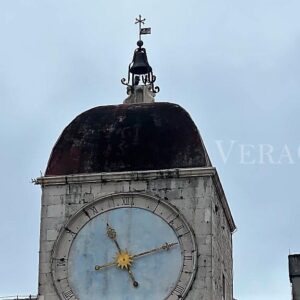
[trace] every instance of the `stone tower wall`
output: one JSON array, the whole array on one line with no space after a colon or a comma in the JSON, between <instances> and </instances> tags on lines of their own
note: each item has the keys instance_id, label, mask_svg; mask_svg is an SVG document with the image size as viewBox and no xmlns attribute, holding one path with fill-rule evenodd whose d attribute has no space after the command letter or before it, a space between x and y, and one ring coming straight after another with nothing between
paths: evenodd
<instances>
[{"instance_id":1,"label":"stone tower wall","mask_svg":"<svg viewBox=\"0 0 300 300\"><path fill-rule=\"evenodd\" d=\"M81 175L44 177L38 179L38 183L42 185L42 199L41 222L39 278L39 300L58 300L52 280L51 273L51 253L56 239L61 229L70 217L86 204L109 194L124 192L137 192L146 193L168 201L179 209L194 230L198 247L198 271L193 286L185 299L190 300L222 300L223 282L225 282L226 300L232 300L232 287L233 283L232 272L232 250L231 233L235 227L224 195L218 177L214 168L195 168L189 169L133 172L91 174Z\"/></svg>"}]
</instances>

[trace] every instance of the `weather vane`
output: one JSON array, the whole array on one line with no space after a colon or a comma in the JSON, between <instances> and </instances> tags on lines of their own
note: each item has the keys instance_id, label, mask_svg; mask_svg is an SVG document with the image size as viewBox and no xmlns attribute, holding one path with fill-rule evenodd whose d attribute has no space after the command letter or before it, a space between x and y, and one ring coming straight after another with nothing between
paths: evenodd
<instances>
[{"instance_id":1,"label":"weather vane","mask_svg":"<svg viewBox=\"0 0 300 300\"><path fill-rule=\"evenodd\" d=\"M145 24L146 19L144 17L143 20L140 14L138 19L137 17L136 19L135 24L139 24L139 40L141 40L141 35L144 34L151 34L151 30L150 26L149 28L142 28L141 26Z\"/></svg>"}]
</instances>

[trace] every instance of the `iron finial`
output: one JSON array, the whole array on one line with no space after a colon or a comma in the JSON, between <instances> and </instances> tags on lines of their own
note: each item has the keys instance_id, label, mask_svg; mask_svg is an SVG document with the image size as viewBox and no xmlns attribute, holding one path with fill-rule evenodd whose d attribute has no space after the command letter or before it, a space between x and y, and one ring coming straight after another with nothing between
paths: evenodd
<instances>
[{"instance_id":1,"label":"iron finial","mask_svg":"<svg viewBox=\"0 0 300 300\"><path fill-rule=\"evenodd\" d=\"M128 86L127 90L130 94L134 93L135 87L139 86L139 87L143 86L149 90L154 95L159 92L159 87L153 85L156 79L156 75L153 75L152 68L148 62L147 56L146 49L141 46L143 46L143 42L140 35L151 34L151 28L142 28L142 24L145 24L146 19L139 15L139 17L135 19L135 24L139 24L139 39L137 43L138 48L135 49L132 61L129 65L128 70L128 79L122 78L121 83Z\"/></svg>"}]
</instances>

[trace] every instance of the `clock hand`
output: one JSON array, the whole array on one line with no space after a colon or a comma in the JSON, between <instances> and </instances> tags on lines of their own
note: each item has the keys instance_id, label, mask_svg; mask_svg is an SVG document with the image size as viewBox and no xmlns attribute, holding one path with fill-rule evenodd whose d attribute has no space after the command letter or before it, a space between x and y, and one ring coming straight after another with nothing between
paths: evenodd
<instances>
[{"instance_id":1,"label":"clock hand","mask_svg":"<svg viewBox=\"0 0 300 300\"><path fill-rule=\"evenodd\" d=\"M120 265L119 261L118 263L118 258L117 256L116 261L112 262L102 265L97 265L95 266L95 270L98 271L102 270L102 269L114 266L118 266L118 268L123 269L125 268L127 271L132 281L134 287L138 287L139 284L138 283L135 279L133 273L130 268L130 265ZM132 263L130 262L129 262L130 264ZM124 256L124 253L123 254ZM122 260L122 257L121 258Z\"/></svg>"},{"instance_id":2,"label":"clock hand","mask_svg":"<svg viewBox=\"0 0 300 300\"><path fill-rule=\"evenodd\" d=\"M130 268L130 266L132 262L132 258L127 251L122 251L116 239L117 235L116 231L107 223L107 236L112 240L113 240L119 252L117 257L116 262L107 264L102 266L95 266L95 270L99 270L102 268L109 267L115 265L116 265L120 268L125 268L127 271L132 281L134 287L138 287L138 283L135 279L133 274Z\"/></svg>"},{"instance_id":3,"label":"clock hand","mask_svg":"<svg viewBox=\"0 0 300 300\"><path fill-rule=\"evenodd\" d=\"M133 255L134 256L128 256L132 259L144 256L157 252L165 250L167 251L171 248L178 244L179 243L166 243L154 249L153 249ZM118 265L118 267L122 269L125 268L132 274L130 267L127 260L126 266L127 265L128 265L127 269L125 265L121 266L120 261L116 260L117 261L112 262L102 265L96 265L95 268L96 271L102 270L102 269ZM122 252L123 254L121 255L130 255L126 252ZM121 260L122 262L122 256L118 256L117 258L119 257ZM128 262L131 264L131 261Z\"/></svg>"},{"instance_id":4,"label":"clock hand","mask_svg":"<svg viewBox=\"0 0 300 300\"><path fill-rule=\"evenodd\" d=\"M115 266L117 264L114 260L114 262L112 262L102 265L96 265L95 268L96 271L103 270L101 269L107 268L113 266Z\"/></svg>"},{"instance_id":5,"label":"clock hand","mask_svg":"<svg viewBox=\"0 0 300 300\"><path fill-rule=\"evenodd\" d=\"M161 246L144 252L142 252L138 254L132 256L132 259L144 256L157 252L164 250L168 251L170 248L178 244L179 243L166 243ZM134 287L138 287L138 282L136 281L135 280L133 275L129 267L127 270L132 280L133 284Z\"/></svg>"},{"instance_id":6,"label":"clock hand","mask_svg":"<svg viewBox=\"0 0 300 300\"><path fill-rule=\"evenodd\" d=\"M132 256L134 258L136 258L144 256L157 252L164 250L168 251L171 248L178 244L177 242L175 243L166 243L156 248L143 252L140 253Z\"/></svg>"},{"instance_id":7,"label":"clock hand","mask_svg":"<svg viewBox=\"0 0 300 300\"><path fill-rule=\"evenodd\" d=\"M134 287L138 287L139 284L138 283L135 279L133 274L130 268L130 266L127 270L130 277L132 281Z\"/></svg>"},{"instance_id":8,"label":"clock hand","mask_svg":"<svg viewBox=\"0 0 300 300\"><path fill-rule=\"evenodd\" d=\"M115 229L113 229L107 222L107 236L112 240L113 240L119 252L120 253L121 253L121 249L116 239L117 234L116 233Z\"/></svg>"}]
</instances>

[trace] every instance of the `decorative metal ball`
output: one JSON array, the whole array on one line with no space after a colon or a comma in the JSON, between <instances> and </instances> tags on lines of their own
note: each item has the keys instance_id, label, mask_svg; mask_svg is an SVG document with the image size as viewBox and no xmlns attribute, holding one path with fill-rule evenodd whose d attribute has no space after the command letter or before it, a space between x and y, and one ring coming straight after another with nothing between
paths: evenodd
<instances>
[{"instance_id":1,"label":"decorative metal ball","mask_svg":"<svg viewBox=\"0 0 300 300\"><path fill-rule=\"evenodd\" d=\"M143 45L143 41L141 40L140 39L137 43L138 48L139 47L142 47Z\"/></svg>"}]
</instances>

